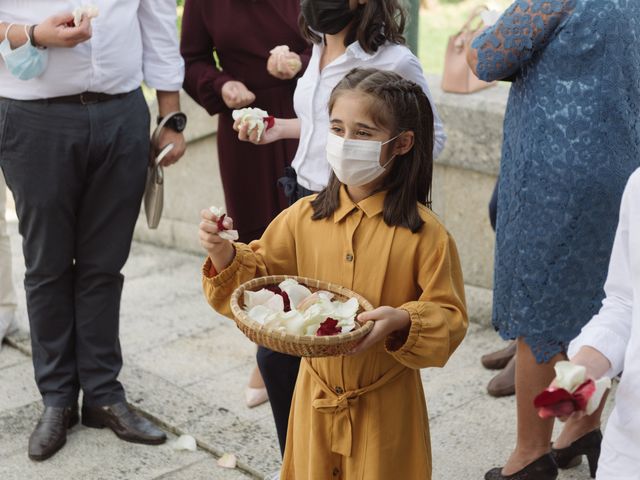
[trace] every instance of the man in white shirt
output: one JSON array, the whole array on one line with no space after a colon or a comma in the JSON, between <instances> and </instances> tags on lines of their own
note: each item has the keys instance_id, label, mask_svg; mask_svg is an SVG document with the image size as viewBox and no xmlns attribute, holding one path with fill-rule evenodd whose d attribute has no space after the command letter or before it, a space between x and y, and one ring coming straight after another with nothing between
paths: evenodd
<instances>
[{"instance_id":1,"label":"man in white shirt","mask_svg":"<svg viewBox=\"0 0 640 480\"><path fill-rule=\"evenodd\" d=\"M177 42L175 0L131 0L124 2L93 0L99 15L91 21L85 14L77 27L70 11L82 5L82 0L3 0L0 4L0 47L4 61L0 61L0 165L15 199L26 266L25 282L36 382L43 398L44 412L29 440L29 457L41 461L55 454L65 443L67 429L79 422L78 395L83 391L82 424L95 428L110 427L122 440L158 445L166 440L165 434L130 408L117 378L123 362L118 337L120 300L123 278L120 272L128 256L144 188L149 155L149 111L140 87L142 80L157 91L160 117L180 110L178 93L183 81L184 68ZM158 147L171 143L175 146L164 162L166 166L178 160L185 150L182 132L187 118L178 113L163 131Z\"/></svg>"}]
</instances>

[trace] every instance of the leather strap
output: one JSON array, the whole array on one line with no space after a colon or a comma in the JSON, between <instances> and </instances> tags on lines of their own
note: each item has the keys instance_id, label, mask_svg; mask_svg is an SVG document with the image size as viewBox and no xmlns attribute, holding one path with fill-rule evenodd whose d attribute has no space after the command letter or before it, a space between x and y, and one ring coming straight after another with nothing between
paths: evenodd
<instances>
[{"instance_id":1,"label":"leather strap","mask_svg":"<svg viewBox=\"0 0 640 480\"><path fill-rule=\"evenodd\" d=\"M23 100L27 102L55 104L71 104L88 105L100 103L108 101L122 98L128 95L130 92L118 94L110 94L95 92L84 92L79 94L41 99Z\"/></svg>"},{"instance_id":2,"label":"leather strap","mask_svg":"<svg viewBox=\"0 0 640 480\"><path fill-rule=\"evenodd\" d=\"M473 10L469 17L467 21L462 27L460 31L459 31L457 35L467 31L471 31L471 25L480 15L481 11L489 10L486 5L480 5Z\"/></svg>"}]
</instances>

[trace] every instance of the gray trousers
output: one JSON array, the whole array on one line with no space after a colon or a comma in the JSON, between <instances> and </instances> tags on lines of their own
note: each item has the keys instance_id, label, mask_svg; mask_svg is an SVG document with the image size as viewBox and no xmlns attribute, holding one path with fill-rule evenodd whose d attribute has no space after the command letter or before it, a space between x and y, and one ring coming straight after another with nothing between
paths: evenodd
<instances>
[{"instance_id":1,"label":"gray trousers","mask_svg":"<svg viewBox=\"0 0 640 480\"><path fill-rule=\"evenodd\" d=\"M25 283L36 381L45 405L60 407L74 405L82 388L86 405L102 406L124 400L124 389L117 379L122 363L119 335L119 312L123 278L121 271L127 259L144 189L149 147L149 112L141 90L137 90L121 98L91 105L46 103L0 99L0 163L8 185L15 198L26 268Z\"/></svg>"}]
</instances>

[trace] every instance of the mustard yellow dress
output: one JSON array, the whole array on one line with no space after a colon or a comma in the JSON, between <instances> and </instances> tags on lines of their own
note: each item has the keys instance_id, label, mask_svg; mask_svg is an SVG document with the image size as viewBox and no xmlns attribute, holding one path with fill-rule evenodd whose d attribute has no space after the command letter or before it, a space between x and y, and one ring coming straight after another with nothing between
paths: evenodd
<instances>
[{"instance_id":1,"label":"mustard yellow dress","mask_svg":"<svg viewBox=\"0 0 640 480\"><path fill-rule=\"evenodd\" d=\"M468 323L465 304L463 279L457 250L453 239L428 209L420 206L420 214L426 225L416 235L406 228L386 226L382 217L385 192L378 193L354 204L343 187L340 206L331 219L312 221L311 197L301 200L278 216L260 239L248 245L235 244L236 255L231 265L216 275L208 258L203 268L203 288L209 303L218 311L230 317L229 298L234 289L242 283L255 277L277 274L301 275L339 284L360 293L375 306L390 306L406 310L412 319L409 334L404 339L394 335L356 356L303 359L294 393L281 476L281 480L426 480L431 479L431 454L427 410L419 368L442 367L463 339Z\"/></svg>"}]
</instances>

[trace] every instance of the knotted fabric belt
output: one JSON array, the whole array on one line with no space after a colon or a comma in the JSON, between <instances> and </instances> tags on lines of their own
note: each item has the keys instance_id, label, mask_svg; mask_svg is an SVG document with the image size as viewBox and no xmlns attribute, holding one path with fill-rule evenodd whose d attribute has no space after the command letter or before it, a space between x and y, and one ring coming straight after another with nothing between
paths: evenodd
<instances>
[{"instance_id":1,"label":"knotted fabric belt","mask_svg":"<svg viewBox=\"0 0 640 480\"><path fill-rule=\"evenodd\" d=\"M407 373L412 370L398 363L378 380L372 384L362 388L345 392L338 395L325 383L311 365L306 358L300 363L302 367L328 396L327 398L313 400L312 404L313 408L320 412L332 415L331 444L331 451L347 457L351 456L353 434L351 420L350 408L355 405L360 397L385 385Z\"/></svg>"}]
</instances>

